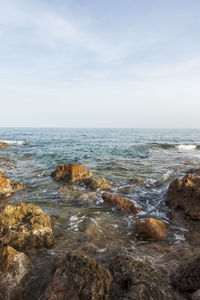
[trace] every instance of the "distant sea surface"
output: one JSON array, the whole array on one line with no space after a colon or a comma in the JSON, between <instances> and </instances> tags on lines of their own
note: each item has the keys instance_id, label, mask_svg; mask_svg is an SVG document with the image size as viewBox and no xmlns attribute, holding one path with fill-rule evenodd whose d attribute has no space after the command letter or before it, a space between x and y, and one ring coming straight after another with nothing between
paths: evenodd
<instances>
[{"instance_id":1,"label":"distant sea surface","mask_svg":"<svg viewBox=\"0 0 200 300\"><path fill-rule=\"evenodd\" d=\"M0 169L11 179L24 182L27 186L26 190L15 194L5 201L14 204L22 201L38 205L46 212L51 215L59 216L63 233L58 240L57 245L58 249L69 245L69 241L75 247L82 236L88 223L95 220L104 220L106 224L113 226L113 235L118 239L122 236L129 236L130 222L135 222L128 217L114 215L112 211L104 209L100 195L95 203L85 205L80 201L65 202L58 191L62 184L56 182L50 177L50 173L58 166L68 163L80 164L92 171L97 176L103 176L113 185L113 192L137 202L144 209L141 214L160 218L167 221L167 209L164 204L166 192L169 184L176 177L186 173L188 169L200 168L200 130L172 129L59 129L51 128L47 129L33 128L0 128L0 141L5 141L10 146L0 151ZM144 184L136 185L130 184L130 180L139 177L144 180ZM2 199L0 204L6 203Z\"/></svg>"}]
</instances>

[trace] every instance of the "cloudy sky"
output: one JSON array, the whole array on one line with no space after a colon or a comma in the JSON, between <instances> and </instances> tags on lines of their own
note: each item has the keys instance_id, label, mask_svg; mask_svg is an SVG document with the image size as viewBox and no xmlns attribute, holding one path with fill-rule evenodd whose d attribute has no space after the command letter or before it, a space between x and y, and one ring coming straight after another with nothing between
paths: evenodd
<instances>
[{"instance_id":1,"label":"cloudy sky","mask_svg":"<svg viewBox=\"0 0 200 300\"><path fill-rule=\"evenodd\" d=\"M1 109L0 126L63 127L163 127L181 127L200 128L199 112L200 108L200 0L192 0L90 0L0 0L0 99Z\"/></svg>"}]
</instances>

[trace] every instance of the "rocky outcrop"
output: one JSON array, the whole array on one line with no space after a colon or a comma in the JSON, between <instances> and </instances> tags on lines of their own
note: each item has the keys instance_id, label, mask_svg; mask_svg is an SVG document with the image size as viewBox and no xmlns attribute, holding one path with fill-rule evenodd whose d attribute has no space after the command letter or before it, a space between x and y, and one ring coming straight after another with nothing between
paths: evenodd
<instances>
[{"instance_id":1,"label":"rocky outcrop","mask_svg":"<svg viewBox=\"0 0 200 300\"><path fill-rule=\"evenodd\" d=\"M1 249L0 254L0 299L9 300L20 300L24 291L28 285L30 276L33 268L31 263L27 256L23 253L17 251L11 247L7 246Z\"/></svg>"},{"instance_id":2,"label":"rocky outcrop","mask_svg":"<svg viewBox=\"0 0 200 300\"><path fill-rule=\"evenodd\" d=\"M168 190L166 204L174 211L177 209L183 209L184 213L189 216L200 221L200 177L193 175L189 174L187 175L181 179L177 179L173 181L170 185Z\"/></svg>"},{"instance_id":3,"label":"rocky outcrop","mask_svg":"<svg viewBox=\"0 0 200 300\"><path fill-rule=\"evenodd\" d=\"M37 206L22 203L16 206L8 205L1 209L0 214L0 246L5 245L10 245L18 250L30 248L35 248L48 247L52 246L54 241L54 237L53 232L51 227L50 218Z\"/></svg>"},{"instance_id":4,"label":"rocky outcrop","mask_svg":"<svg viewBox=\"0 0 200 300\"><path fill-rule=\"evenodd\" d=\"M112 187L106 180L104 177L98 177L96 178L92 178L87 181L86 182L87 187L91 189L98 190L96 189L106 190L110 190Z\"/></svg>"},{"instance_id":5,"label":"rocky outcrop","mask_svg":"<svg viewBox=\"0 0 200 300\"><path fill-rule=\"evenodd\" d=\"M65 258L60 261L55 268L53 272L50 280L39 299L41 300L60 299L64 299L68 300L75 299L100 300L104 299L108 300L112 299L112 286L113 280L109 270L97 263L95 259L91 259L75 251L72 251L67 254Z\"/></svg>"},{"instance_id":6,"label":"rocky outcrop","mask_svg":"<svg viewBox=\"0 0 200 300\"><path fill-rule=\"evenodd\" d=\"M141 208L134 203L128 199L124 198L108 193L103 193L102 197L103 199L105 204L108 205L115 207L117 207L121 209L126 212L131 213L137 213L141 211Z\"/></svg>"},{"instance_id":7,"label":"rocky outcrop","mask_svg":"<svg viewBox=\"0 0 200 300\"><path fill-rule=\"evenodd\" d=\"M196 292L199 288L200 290L200 257L198 257L180 265L177 270L173 273L171 277L173 285L178 288L185 292Z\"/></svg>"},{"instance_id":8,"label":"rocky outcrop","mask_svg":"<svg viewBox=\"0 0 200 300\"><path fill-rule=\"evenodd\" d=\"M8 146L9 145L3 142L0 142L0 149L2 149Z\"/></svg>"},{"instance_id":9,"label":"rocky outcrop","mask_svg":"<svg viewBox=\"0 0 200 300\"><path fill-rule=\"evenodd\" d=\"M135 224L135 234L136 234L138 238L146 240L162 240L167 238L168 232L167 226L162 221L152 218L147 218L145 219L138 219Z\"/></svg>"},{"instance_id":10,"label":"rocky outcrop","mask_svg":"<svg viewBox=\"0 0 200 300\"><path fill-rule=\"evenodd\" d=\"M25 185L23 183L19 182L15 182L11 180L6 178L2 172L0 170L0 198L3 197L7 197L11 195L11 194L24 188L25 188Z\"/></svg>"},{"instance_id":11,"label":"rocky outcrop","mask_svg":"<svg viewBox=\"0 0 200 300\"><path fill-rule=\"evenodd\" d=\"M60 166L53 172L50 175L56 179L54 180L61 181L72 183L80 181L80 182L85 181L93 177L93 173L91 172L87 169L85 167L73 164L65 164L67 165Z\"/></svg>"}]
</instances>

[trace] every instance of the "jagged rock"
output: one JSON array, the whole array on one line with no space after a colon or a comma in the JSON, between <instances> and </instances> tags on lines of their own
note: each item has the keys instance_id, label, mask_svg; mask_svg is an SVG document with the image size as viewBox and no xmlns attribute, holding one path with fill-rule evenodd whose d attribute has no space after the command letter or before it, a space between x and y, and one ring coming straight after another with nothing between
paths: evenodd
<instances>
[{"instance_id":1,"label":"jagged rock","mask_svg":"<svg viewBox=\"0 0 200 300\"><path fill-rule=\"evenodd\" d=\"M125 211L129 213L137 213L141 211L141 208L131 201L125 198L120 197L109 193L103 193L102 197L104 201L105 204L120 208Z\"/></svg>"},{"instance_id":2,"label":"jagged rock","mask_svg":"<svg viewBox=\"0 0 200 300\"><path fill-rule=\"evenodd\" d=\"M53 172L50 175L56 179L54 180L61 181L72 183L79 181L84 181L90 179L92 176L93 178L93 173L91 172L87 169L85 167L73 164L65 164L67 165L60 166Z\"/></svg>"},{"instance_id":3,"label":"jagged rock","mask_svg":"<svg viewBox=\"0 0 200 300\"><path fill-rule=\"evenodd\" d=\"M2 172L0 170L0 198L3 197L7 197L11 195L11 194L24 188L25 188L25 185L23 183L19 182L15 182L11 180L6 178Z\"/></svg>"},{"instance_id":4,"label":"jagged rock","mask_svg":"<svg viewBox=\"0 0 200 300\"><path fill-rule=\"evenodd\" d=\"M172 275L171 277L172 281L172 284L183 291L188 292L194 292L200 289L200 257L198 257L198 258L190 260L185 263L181 264L177 269Z\"/></svg>"},{"instance_id":5,"label":"jagged rock","mask_svg":"<svg viewBox=\"0 0 200 300\"><path fill-rule=\"evenodd\" d=\"M92 178L87 181L86 182L87 187L88 187L95 190L99 189L104 190L110 190L112 187L106 180L104 177L98 177L96 178Z\"/></svg>"},{"instance_id":6,"label":"jagged rock","mask_svg":"<svg viewBox=\"0 0 200 300\"><path fill-rule=\"evenodd\" d=\"M151 239L156 240L162 240L167 238L168 232L167 226L162 221L152 218L148 218L144 219L138 219L135 224L135 234L140 238L147 240Z\"/></svg>"},{"instance_id":7,"label":"jagged rock","mask_svg":"<svg viewBox=\"0 0 200 300\"><path fill-rule=\"evenodd\" d=\"M173 181L170 185L168 190L166 203L171 209L175 210L180 208L183 209L184 213L189 216L200 221L200 177L189 174L180 179L177 179Z\"/></svg>"},{"instance_id":8,"label":"jagged rock","mask_svg":"<svg viewBox=\"0 0 200 300\"><path fill-rule=\"evenodd\" d=\"M54 241L54 237L53 232L51 227L50 218L37 206L22 203L16 206L8 205L0 210L0 245L9 245L19 250L26 248L35 248L48 247L52 246Z\"/></svg>"},{"instance_id":9,"label":"jagged rock","mask_svg":"<svg viewBox=\"0 0 200 300\"><path fill-rule=\"evenodd\" d=\"M24 291L28 287L29 280L33 267L29 259L24 253L16 251L16 250L9 246L1 248L0 255L0 299L5 300L20 300Z\"/></svg>"},{"instance_id":10,"label":"jagged rock","mask_svg":"<svg viewBox=\"0 0 200 300\"><path fill-rule=\"evenodd\" d=\"M8 146L9 145L3 142L0 142L0 149L2 149Z\"/></svg>"},{"instance_id":11,"label":"jagged rock","mask_svg":"<svg viewBox=\"0 0 200 300\"><path fill-rule=\"evenodd\" d=\"M70 300L74 299L101 300L103 299L108 300L112 299L112 286L113 280L109 270L97 263L95 259L91 259L75 251L72 251L67 254L65 258L60 261L55 268L53 272L50 280L39 299L41 300L60 299Z\"/></svg>"}]
</instances>

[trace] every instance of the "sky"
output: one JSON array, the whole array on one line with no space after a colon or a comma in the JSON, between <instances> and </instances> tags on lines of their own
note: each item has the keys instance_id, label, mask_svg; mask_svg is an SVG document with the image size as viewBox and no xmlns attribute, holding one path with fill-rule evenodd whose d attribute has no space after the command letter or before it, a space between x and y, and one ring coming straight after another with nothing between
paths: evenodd
<instances>
[{"instance_id":1,"label":"sky","mask_svg":"<svg viewBox=\"0 0 200 300\"><path fill-rule=\"evenodd\" d=\"M200 0L192 0L68 0L0 0L0 127L70 127L155 128L200 128L200 120L199 116L200 106Z\"/></svg>"}]
</instances>

